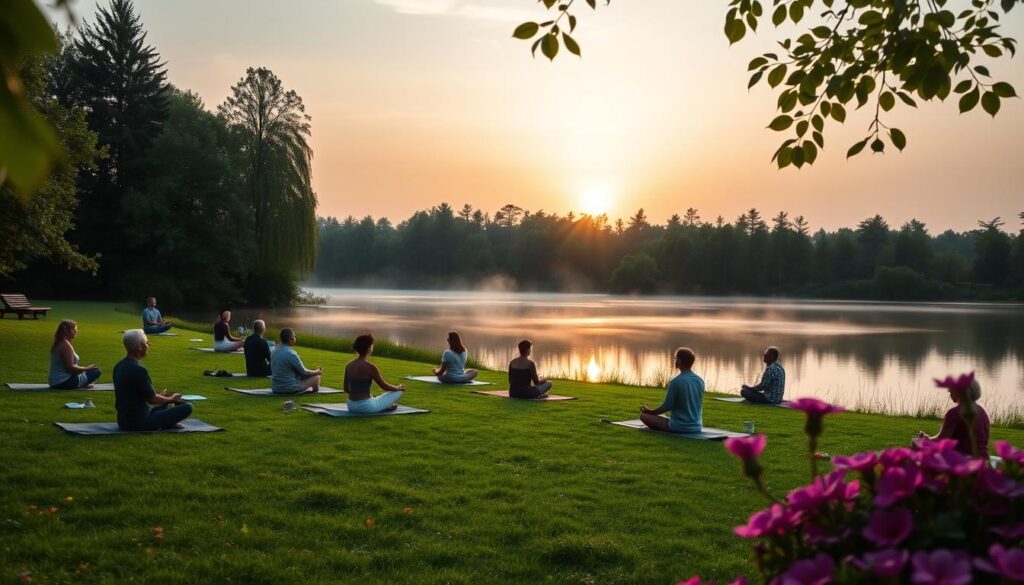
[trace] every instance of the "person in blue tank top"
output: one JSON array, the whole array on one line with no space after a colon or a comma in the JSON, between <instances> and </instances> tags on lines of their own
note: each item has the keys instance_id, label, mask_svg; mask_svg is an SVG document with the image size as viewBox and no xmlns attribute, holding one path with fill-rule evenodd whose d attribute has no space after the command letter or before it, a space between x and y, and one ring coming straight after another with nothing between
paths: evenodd
<instances>
[{"instance_id":1,"label":"person in blue tank top","mask_svg":"<svg viewBox=\"0 0 1024 585\"><path fill-rule=\"evenodd\" d=\"M446 384L466 384L477 377L478 371L474 369L465 369L465 365L468 358L468 352L462 341L458 331L449 331L447 338L449 348L442 353L440 367L433 370L434 375L438 377L439 381Z\"/></svg>"},{"instance_id":2,"label":"person in blue tank top","mask_svg":"<svg viewBox=\"0 0 1024 585\"><path fill-rule=\"evenodd\" d=\"M374 337L370 334L357 336L353 344L353 348L359 356L346 365L344 374L343 389L348 395L348 410L353 413L370 414L397 409L399 400L404 394L404 384L392 385L383 379L377 366L368 360L373 351ZM374 397L371 392L371 386L374 381L386 392L378 396Z\"/></svg>"},{"instance_id":3,"label":"person in blue tank top","mask_svg":"<svg viewBox=\"0 0 1024 585\"><path fill-rule=\"evenodd\" d=\"M705 389L704 380L692 371L695 360L695 354L690 348L678 348L675 353L675 367L680 371L669 383L664 403L656 409L651 409L646 406L640 406L641 420L650 429L666 432L699 433L702 429L702 401ZM667 418L660 415L667 412L672 414Z\"/></svg>"},{"instance_id":4,"label":"person in blue tank top","mask_svg":"<svg viewBox=\"0 0 1024 585\"><path fill-rule=\"evenodd\" d=\"M172 324L164 320L160 311L156 308L157 300L153 297L147 298L147 307L142 311L143 325L144 332L148 334L158 334L166 332L172 328Z\"/></svg>"},{"instance_id":5,"label":"person in blue tank top","mask_svg":"<svg viewBox=\"0 0 1024 585\"><path fill-rule=\"evenodd\" d=\"M84 366L79 366L79 357L71 343L78 333L77 324L74 320L62 320L55 333L50 353L50 362L48 383L51 388L58 389L74 389L91 388L94 381L100 377L101 371L95 363Z\"/></svg>"}]
</instances>

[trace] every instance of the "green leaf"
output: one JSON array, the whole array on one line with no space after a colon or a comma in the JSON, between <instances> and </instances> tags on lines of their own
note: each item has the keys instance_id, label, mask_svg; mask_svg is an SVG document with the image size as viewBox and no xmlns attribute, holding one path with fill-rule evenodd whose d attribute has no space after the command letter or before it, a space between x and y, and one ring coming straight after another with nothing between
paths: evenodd
<instances>
[{"instance_id":1,"label":"green leaf","mask_svg":"<svg viewBox=\"0 0 1024 585\"><path fill-rule=\"evenodd\" d=\"M959 111L962 113L972 110L979 102L980 94L979 90L976 86L973 90L962 96L959 102Z\"/></svg>"},{"instance_id":2,"label":"green leaf","mask_svg":"<svg viewBox=\"0 0 1024 585\"><path fill-rule=\"evenodd\" d=\"M873 152L878 153L884 152L885 144L880 138L876 138L875 140L871 142L871 148Z\"/></svg>"},{"instance_id":3,"label":"green leaf","mask_svg":"<svg viewBox=\"0 0 1024 585\"><path fill-rule=\"evenodd\" d=\"M985 54L991 57L996 58L1002 56L1002 50L998 46L994 45L985 45L981 47Z\"/></svg>"},{"instance_id":4,"label":"green leaf","mask_svg":"<svg viewBox=\"0 0 1024 585\"><path fill-rule=\"evenodd\" d=\"M0 83L0 170L6 171L6 178L23 193L28 193L38 186L46 177L53 161L61 156L61 147L49 124L34 111L29 101L24 96L11 94L6 83Z\"/></svg>"},{"instance_id":5,"label":"green leaf","mask_svg":"<svg viewBox=\"0 0 1024 585\"><path fill-rule=\"evenodd\" d=\"M544 37L540 37L532 44L531 49L531 53L535 58L536 51L538 47L539 47Z\"/></svg>"},{"instance_id":6,"label":"green leaf","mask_svg":"<svg viewBox=\"0 0 1024 585\"><path fill-rule=\"evenodd\" d=\"M781 24L786 20L787 12L785 4L778 6L773 13L772 20L773 24L777 27Z\"/></svg>"},{"instance_id":7,"label":"green leaf","mask_svg":"<svg viewBox=\"0 0 1024 585\"><path fill-rule=\"evenodd\" d=\"M551 34L547 34L543 36L541 43L541 50L543 55L544 55L553 61L559 50L559 45L558 36Z\"/></svg>"},{"instance_id":8,"label":"green leaf","mask_svg":"<svg viewBox=\"0 0 1024 585\"><path fill-rule=\"evenodd\" d=\"M769 84L772 88L776 87L784 80L787 70L787 66L784 64L780 64L771 70L767 79Z\"/></svg>"},{"instance_id":9,"label":"green leaf","mask_svg":"<svg viewBox=\"0 0 1024 585\"><path fill-rule=\"evenodd\" d=\"M972 84L971 80L963 80L956 85L953 91L959 94L963 93L969 90Z\"/></svg>"},{"instance_id":10,"label":"green leaf","mask_svg":"<svg viewBox=\"0 0 1024 585\"><path fill-rule=\"evenodd\" d=\"M824 140L823 136L820 132L814 131L816 132L812 132L812 137L814 141L819 147L824 148Z\"/></svg>"},{"instance_id":11,"label":"green leaf","mask_svg":"<svg viewBox=\"0 0 1024 585\"><path fill-rule=\"evenodd\" d=\"M796 130L796 134L802 137L806 132L808 128L808 124L807 120L802 120L797 123Z\"/></svg>"},{"instance_id":12,"label":"green leaf","mask_svg":"<svg viewBox=\"0 0 1024 585\"><path fill-rule=\"evenodd\" d=\"M828 38L831 34L831 29L826 26L819 26L813 28L811 32L815 36L822 39Z\"/></svg>"},{"instance_id":13,"label":"green leaf","mask_svg":"<svg viewBox=\"0 0 1024 585\"><path fill-rule=\"evenodd\" d=\"M748 89L752 88L755 85L759 82L763 75L763 71L757 71L752 75L748 84Z\"/></svg>"},{"instance_id":14,"label":"green leaf","mask_svg":"<svg viewBox=\"0 0 1024 585\"><path fill-rule=\"evenodd\" d=\"M736 43L744 37L746 32L746 27L741 19L733 18L731 19L727 19L724 31L728 40L732 44Z\"/></svg>"},{"instance_id":15,"label":"green leaf","mask_svg":"<svg viewBox=\"0 0 1024 585\"><path fill-rule=\"evenodd\" d=\"M767 65L768 61L765 57L758 57L752 60L751 60L748 66L748 71L752 71L761 67Z\"/></svg>"},{"instance_id":16,"label":"green leaf","mask_svg":"<svg viewBox=\"0 0 1024 585\"><path fill-rule=\"evenodd\" d=\"M979 65L974 67L975 72L984 76L989 77L990 75L989 70L984 66Z\"/></svg>"},{"instance_id":17,"label":"green leaf","mask_svg":"<svg viewBox=\"0 0 1024 585\"><path fill-rule=\"evenodd\" d=\"M909 94L901 91L897 93L897 94L900 99L906 104L912 107L917 107L916 103Z\"/></svg>"},{"instance_id":18,"label":"green leaf","mask_svg":"<svg viewBox=\"0 0 1024 585\"><path fill-rule=\"evenodd\" d=\"M779 151L777 159L778 168L780 169L784 168L788 166L792 163L792 159L793 149L789 147L784 147Z\"/></svg>"},{"instance_id":19,"label":"green leaf","mask_svg":"<svg viewBox=\"0 0 1024 585\"><path fill-rule=\"evenodd\" d=\"M890 111L894 107L895 103L895 99L894 95L890 92L886 90L879 98L879 103L881 107L884 111Z\"/></svg>"},{"instance_id":20,"label":"green leaf","mask_svg":"<svg viewBox=\"0 0 1024 585\"><path fill-rule=\"evenodd\" d=\"M861 152L867 144L868 139L864 139L850 147L847 153L847 158L855 156Z\"/></svg>"},{"instance_id":21,"label":"green leaf","mask_svg":"<svg viewBox=\"0 0 1024 585\"><path fill-rule=\"evenodd\" d=\"M993 93L1001 98L1012 98L1017 96L1013 87L1009 83L1003 82L997 82L992 87Z\"/></svg>"},{"instance_id":22,"label":"green leaf","mask_svg":"<svg viewBox=\"0 0 1024 585\"><path fill-rule=\"evenodd\" d=\"M780 115L775 118L771 122L768 127L769 128L775 131L782 131L788 129L792 125L793 121L792 117L788 115Z\"/></svg>"},{"instance_id":23,"label":"green leaf","mask_svg":"<svg viewBox=\"0 0 1024 585\"><path fill-rule=\"evenodd\" d=\"M804 161L808 164L813 164L816 159L818 152L817 147L814 142L805 141L802 148Z\"/></svg>"},{"instance_id":24,"label":"green leaf","mask_svg":"<svg viewBox=\"0 0 1024 585\"><path fill-rule=\"evenodd\" d=\"M833 119L840 123L844 122L846 118L846 113L845 108L840 104L836 103L832 105L831 113Z\"/></svg>"},{"instance_id":25,"label":"green leaf","mask_svg":"<svg viewBox=\"0 0 1024 585\"><path fill-rule=\"evenodd\" d=\"M804 7L802 3L798 2L794 2L790 4L789 13L791 20L795 23L799 23L802 18L804 14Z\"/></svg>"},{"instance_id":26,"label":"green leaf","mask_svg":"<svg viewBox=\"0 0 1024 585\"><path fill-rule=\"evenodd\" d=\"M570 14L568 18L569 18L570 28L570 32L573 32L576 27L577 23L577 19L576 16Z\"/></svg>"},{"instance_id":27,"label":"green leaf","mask_svg":"<svg viewBox=\"0 0 1024 585\"><path fill-rule=\"evenodd\" d=\"M539 29L539 25L534 22L526 22L519 25L515 30L512 35L514 38L526 40L526 39L530 39L535 36Z\"/></svg>"},{"instance_id":28,"label":"green leaf","mask_svg":"<svg viewBox=\"0 0 1024 585\"><path fill-rule=\"evenodd\" d=\"M567 50L574 55L581 56L580 48L576 41L568 34L563 32L562 37L563 42Z\"/></svg>"},{"instance_id":29,"label":"green leaf","mask_svg":"<svg viewBox=\"0 0 1024 585\"><path fill-rule=\"evenodd\" d=\"M805 153L802 147L798 147L793 149L791 156L792 158L792 162L797 168L801 168L805 161Z\"/></svg>"},{"instance_id":30,"label":"green leaf","mask_svg":"<svg viewBox=\"0 0 1024 585\"><path fill-rule=\"evenodd\" d=\"M893 145L897 147L901 151L905 148L906 144L906 138L903 132L897 128L890 128L889 132Z\"/></svg>"},{"instance_id":31,"label":"green leaf","mask_svg":"<svg viewBox=\"0 0 1024 585\"><path fill-rule=\"evenodd\" d=\"M591 8L596 10L596 0L586 0L588 4Z\"/></svg>"},{"instance_id":32,"label":"green leaf","mask_svg":"<svg viewBox=\"0 0 1024 585\"><path fill-rule=\"evenodd\" d=\"M981 104L983 109L992 116L995 117L999 110L1001 105L999 96L990 91L984 93L981 98Z\"/></svg>"},{"instance_id":33,"label":"green leaf","mask_svg":"<svg viewBox=\"0 0 1024 585\"><path fill-rule=\"evenodd\" d=\"M815 114L817 115L812 116L811 121L812 126L815 130L819 131L823 130L824 122L822 116Z\"/></svg>"}]
</instances>

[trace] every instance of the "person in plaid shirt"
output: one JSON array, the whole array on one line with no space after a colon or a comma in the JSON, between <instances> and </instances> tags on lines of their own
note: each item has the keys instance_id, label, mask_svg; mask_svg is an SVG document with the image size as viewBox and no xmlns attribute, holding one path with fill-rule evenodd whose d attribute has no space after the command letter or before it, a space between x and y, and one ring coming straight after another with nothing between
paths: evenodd
<instances>
[{"instance_id":1,"label":"person in plaid shirt","mask_svg":"<svg viewBox=\"0 0 1024 585\"><path fill-rule=\"evenodd\" d=\"M778 362L780 354L778 347L770 346L763 352L763 360L766 366L760 382L754 386L742 385L740 394L748 401L758 403L777 404L782 403L785 387L785 371Z\"/></svg>"}]
</instances>

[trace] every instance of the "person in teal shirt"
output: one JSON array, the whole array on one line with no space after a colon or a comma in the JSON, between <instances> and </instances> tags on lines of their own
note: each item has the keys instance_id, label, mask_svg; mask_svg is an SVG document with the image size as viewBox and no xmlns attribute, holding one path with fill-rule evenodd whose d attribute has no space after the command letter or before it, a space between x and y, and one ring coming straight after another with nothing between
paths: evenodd
<instances>
[{"instance_id":1,"label":"person in teal shirt","mask_svg":"<svg viewBox=\"0 0 1024 585\"><path fill-rule=\"evenodd\" d=\"M164 320L160 311L156 307L156 299L150 296L147 300L147 307L142 311L143 323L143 329L146 334L159 334L167 332L172 327L171 323Z\"/></svg>"},{"instance_id":2,"label":"person in teal shirt","mask_svg":"<svg viewBox=\"0 0 1024 585\"><path fill-rule=\"evenodd\" d=\"M698 433L702 431L702 403L705 387L703 379L692 371L695 360L695 354L690 348L678 348L675 353L675 366L680 372L669 382L666 396L662 405L656 409L651 409L646 406L640 406L641 420L647 427L657 431L684 433ZM667 412L671 413L669 418L660 416Z\"/></svg>"}]
</instances>

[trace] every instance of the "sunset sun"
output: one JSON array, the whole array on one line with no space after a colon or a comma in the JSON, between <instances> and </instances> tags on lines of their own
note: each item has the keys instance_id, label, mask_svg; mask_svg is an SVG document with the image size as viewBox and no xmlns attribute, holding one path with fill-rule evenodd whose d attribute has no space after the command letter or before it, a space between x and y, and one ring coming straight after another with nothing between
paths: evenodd
<instances>
[{"instance_id":1,"label":"sunset sun","mask_svg":"<svg viewBox=\"0 0 1024 585\"><path fill-rule=\"evenodd\" d=\"M591 215L599 215L608 212L612 202L612 195L611 190L607 185L599 184L587 184L582 189L579 196L579 207L582 212Z\"/></svg>"}]
</instances>

